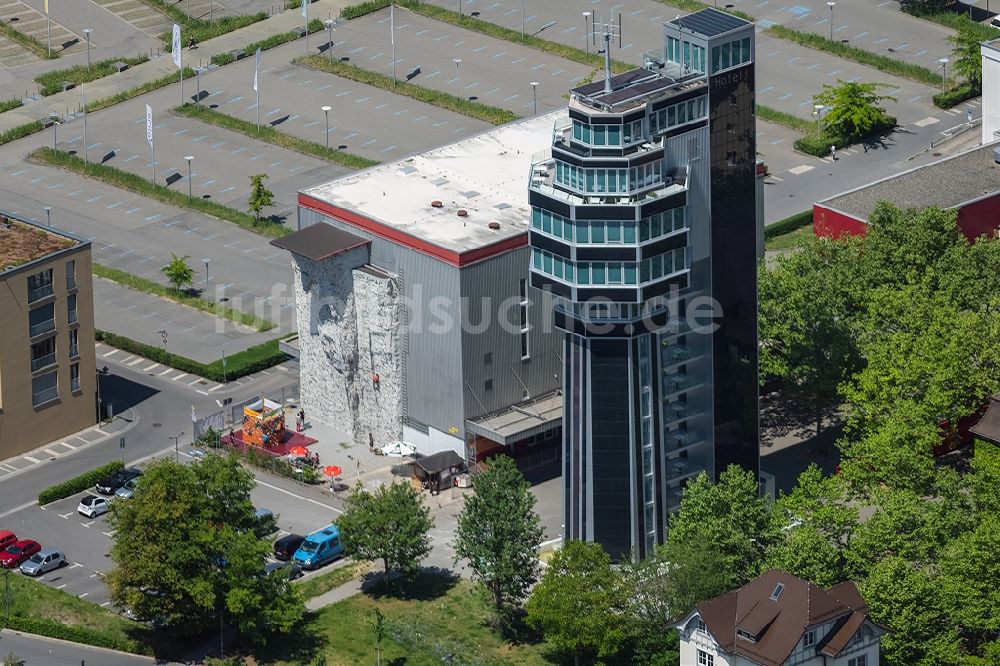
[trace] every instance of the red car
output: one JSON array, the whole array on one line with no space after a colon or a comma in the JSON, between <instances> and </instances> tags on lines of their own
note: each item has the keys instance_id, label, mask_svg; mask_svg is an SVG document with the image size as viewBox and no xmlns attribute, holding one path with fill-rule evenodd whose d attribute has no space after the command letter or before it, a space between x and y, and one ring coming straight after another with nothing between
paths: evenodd
<instances>
[{"instance_id":1,"label":"red car","mask_svg":"<svg viewBox=\"0 0 1000 666\"><path fill-rule=\"evenodd\" d=\"M13 569L41 550L40 544L36 541L32 540L20 540L8 546L8 547L0 553L0 567L8 569Z\"/></svg>"},{"instance_id":2,"label":"red car","mask_svg":"<svg viewBox=\"0 0 1000 666\"><path fill-rule=\"evenodd\" d=\"M17 537L13 532L5 530L0 530L0 550L5 550L8 546L13 544L17 541Z\"/></svg>"}]
</instances>

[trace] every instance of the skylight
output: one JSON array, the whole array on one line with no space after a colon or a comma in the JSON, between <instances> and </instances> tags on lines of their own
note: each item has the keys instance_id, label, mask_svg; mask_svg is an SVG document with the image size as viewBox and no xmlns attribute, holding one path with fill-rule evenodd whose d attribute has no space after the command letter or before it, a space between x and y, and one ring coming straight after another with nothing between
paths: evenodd
<instances>
[{"instance_id":1,"label":"skylight","mask_svg":"<svg viewBox=\"0 0 1000 666\"><path fill-rule=\"evenodd\" d=\"M777 601L781 594L785 588L784 584L779 582L776 585L770 597L771 600Z\"/></svg>"}]
</instances>

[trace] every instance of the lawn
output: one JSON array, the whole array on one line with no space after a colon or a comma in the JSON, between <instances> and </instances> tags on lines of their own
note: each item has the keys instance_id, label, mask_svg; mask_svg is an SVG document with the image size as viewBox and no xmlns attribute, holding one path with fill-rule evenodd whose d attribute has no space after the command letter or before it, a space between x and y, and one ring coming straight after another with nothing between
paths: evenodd
<instances>
[{"instance_id":1,"label":"lawn","mask_svg":"<svg viewBox=\"0 0 1000 666\"><path fill-rule=\"evenodd\" d=\"M787 250L792 249L802 240L813 235L813 229L811 225L807 225L791 231L765 240L765 250L770 251Z\"/></svg>"},{"instance_id":2,"label":"lawn","mask_svg":"<svg viewBox=\"0 0 1000 666\"><path fill-rule=\"evenodd\" d=\"M372 570L372 564L367 562L352 562L323 574L310 577L299 584L299 589L305 599L309 599L341 586Z\"/></svg>"},{"instance_id":3,"label":"lawn","mask_svg":"<svg viewBox=\"0 0 1000 666\"><path fill-rule=\"evenodd\" d=\"M383 663L428 666L444 663L478 665L528 666L550 664L543 656L546 651L545 643L512 645L502 640L486 625L488 614L483 598L470 582L463 580L456 582L426 574L411 586L409 599L360 595L326 607L308 620L307 629L299 635L312 636L316 649L315 656L323 655L326 666L349 666L374 662L374 643L372 625L376 607L384 613L388 627L387 636L383 643ZM300 653L292 658L284 653L275 663L285 666L311 662Z\"/></svg>"}]
</instances>

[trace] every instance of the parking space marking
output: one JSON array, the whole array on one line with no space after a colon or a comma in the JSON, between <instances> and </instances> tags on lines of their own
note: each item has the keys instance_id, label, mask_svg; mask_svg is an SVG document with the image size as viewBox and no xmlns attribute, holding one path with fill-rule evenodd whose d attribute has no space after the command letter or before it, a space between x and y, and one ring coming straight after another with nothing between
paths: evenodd
<instances>
[{"instance_id":1,"label":"parking space marking","mask_svg":"<svg viewBox=\"0 0 1000 666\"><path fill-rule=\"evenodd\" d=\"M161 376L173 371L173 368L168 368L158 374Z\"/></svg>"},{"instance_id":2,"label":"parking space marking","mask_svg":"<svg viewBox=\"0 0 1000 666\"><path fill-rule=\"evenodd\" d=\"M915 122L913 124L918 127L924 127L941 122L938 118L931 116Z\"/></svg>"},{"instance_id":3,"label":"parking space marking","mask_svg":"<svg viewBox=\"0 0 1000 666\"><path fill-rule=\"evenodd\" d=\"M183 378L188 376L188 373L183 373L178 375L171 378L174 381L176 381Z\"/></svg>"},{"instance_id":4,"label":"parking space marking","mask_svg":"<svg viewBox=\"0 0 1000 666\"><path fill-rule=\"evenodd\" d=\"M68 585L65 583L62 584L56 587L56 589L60 590L66 587Z\"/></svg>"},{"instance_id":5,"label":"parking space marking","mask_svg":"<svg viewBox=\"0 0 1000 666\"><path fill-rule=\"evenodd\" d=\"M69 568L70 570L78 567L82 567L83 565L79 563L75 562L73 564L69 566Z\"/></svg>"},{"instance_id":6,"label":"parking space marking","mask_svg":"<svg viewBox=\"0 0 1000 666\"><path fill-rule=\"evenodd\" d=\"M87 528L89 528L94 524L95 520L92 520L86 523L81 523L81 525Z\"/></svg>"},{"instance_id":7,"label":"parking space marking","mask_svg":"<svg viewBox=\"0 0 1000 666\"><path fill-rule=\"evenodd\" d=\"M34 464L41 462L41 461L31 456L27 455L23 455L22 458L25 459Z\"/></svg>"},{"instance_id":8,"label":"parking space marking","mask_svg":"<svg viewBox=\"0 0 1000 666\"><path fill-rule=\"evenodd\" d=\"M800 175L809 171L813 170L815 167L811 165L801 165L788 169L788 172L796 175Z\"/></svg>"},{"instance_id":9,"label":"parking space marking","mask_svg":"<svg viewBox=\"0 0 1000 666\"><path fill-rule=\"evenodd\" d=\"M42 450L51 456L56 457L57 457L63 454L56 452L51 449L47 448L46 448Z\"/></svg>"},{"instance_id":10,"label":"parking space marking","mask_svg":"<svg viewBox=\"0 0 1000 666\"><path fill-rule=\"evenodd\" d=\"M57 514L64 519L68 519L74 512L70 511L72 512L68 512L65 514Z\"/></svg>"},{"instance_id":11,"label":"parking space marking","mask_svg":"<svg viewBox=\"0 0 1000 666\"><path fill-rule=\"evenodd\" d=\"M89 595L89 592L85 592L77 596L82 599L83 598Z\"/></svg>"}]
</instances>

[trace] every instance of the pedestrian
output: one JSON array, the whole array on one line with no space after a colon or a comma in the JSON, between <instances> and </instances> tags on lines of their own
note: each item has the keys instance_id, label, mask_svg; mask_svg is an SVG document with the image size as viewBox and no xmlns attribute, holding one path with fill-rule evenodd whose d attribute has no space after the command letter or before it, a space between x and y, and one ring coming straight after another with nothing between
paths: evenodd
<instances>
[{"instance_id":1,"label":"pedestrian","mask_svg":"<svg viewBox=\"0 0 1000 666\"><path fill-rule=\"evenodd\" d=\"M301 408L298 415L302 423L304 430L306 421L304 408Z\"/></svg>"},{"instance_id":2,"label":"pedestrian","mask_svg":"<svg viewBox=\"0 0 1000 666\"><path fill-rule=\"evenodd\" d=\"M189 47L188 45L189 50L194 49L196 48L195 44L195 40L192 36L189 40Z\"/></svg>"},{"instance_id":3,"label":"pedestrian","mask_svg":"<svg viewBox=\"0 0 1000 666\"><path fill-rule=\"evenodd\" d=\"M374 440L373 435L370 431L368 434L369 447L370 453L374 453Z\"/></svg>"},{"instance_id":4,"label":"pedestrian","mask_svg":"<svg viewBox=\"0 0 1000 666\"><path fill-rule=\"evenodd\" d=\"M832 160L835 161L837 160L836 151L836 146L832 144L830 149Z\"/></svg>"}]
</instances>

